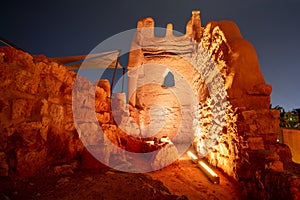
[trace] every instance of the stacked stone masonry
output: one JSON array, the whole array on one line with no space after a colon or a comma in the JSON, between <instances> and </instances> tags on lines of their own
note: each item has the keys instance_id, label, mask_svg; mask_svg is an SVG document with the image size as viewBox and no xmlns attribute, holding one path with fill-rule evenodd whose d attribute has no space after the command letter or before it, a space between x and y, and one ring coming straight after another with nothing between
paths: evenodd
<instances>
[{"instance_id":1,"label":"stacked stone masonry","mask_svg":"<svg viewBox=\"0 0 300 200\"><path fill-rule=\"evenodd\" d=\"M192 65L182 55L192 54L195 50L195 46L200 45L213 59L223 79L227 95L228 106L232 106L231 112L227 113L226 124L215 146L207 156L208 162L224 170L227 174L244 183L245 191L252 199L271 199L275 197L295 199L299 196L299 182L299 178L281 178L293 176L285 169L286 163L291 163L289 147L275 143L279 132L279 111L269 109L272 87L266 83L261 72L255 49L248 41L243 38L237 25L230 21L212 21L203 27L201 23L199 11L193 11L191 19L187 23L185 36L173 36L172 24L168 24L165 37L156 37L153 30L155 23L152 18L141 19L137 24L138 30L136 35L133 39L129 57L128 70L133 71L138 68L138 73L129 78L130 105L137 111L135 115L136 121L147 119L149 108L153 102L148 101L149 96L161 96L169 100L175 98L168 94L162 83L150 92L146 87L137 89L135 93L130 91L138 86L130 83L135 82L139 83L139 77L143 79L146 75L146 66L150 65L153 70L155 65L167 66L172 72L181 74L196 94L201 105L200 112L207 106L207 100L210 96L207 79L195 71ZM200 125L207 124L211 119L209 114L202 113ZM172 138L175 136L169 133L177 133L177 126L166 130L162 133ZM166 73L152 70L149 76L164 78ZM178 109L178 104L174 107L169 109L173 110ZM178 87L175 79L175 84L172 89ZM138 37L141 33L145 37ZM167 113L166 117L173 117ZM199 139L194 142L199 144ZM207 113L212 112L208 108ZM206 138L211 137L206 134Z\"/></svg>"},{"instance_id":2,"label":"stacked stone masonry","mask_svg":"<svg viewBox=\"0 0 300 200\"><path fill-rule=\"evenodd\" d=\"M64 66L52 61L44 56L33 56L27 53L8 47L0 47L1 68L0 79L1 83L0 88L1 95L0 100L0 176L32 176L50 167L55 170L63 168L73 169L80 166L86 168L107 167L95 159L94 155L100 155L107 165L115 152L115 148L110 149L108 144L113 144L121 149L125 149L131 152L142 152L144 141L139 138L128 135L126 131L116 125L127 124L127 121L121 123L122 119L129 119L128 106L122 94L115 94L115 98L111 100L111 88L108 80L98 80L93 84L87 79L77 75L74 71L70 71ZM73 87L76 82L80 87ZM95 149L96 154L89 154Z\"/></svg>"},{"instance_id":3,"label":"stacked stone masonry","mask_svg":"<svg viewBox=\"0 0 300 200\"><path fill-rule=\"evenodd\" d=\"M72 94L74 82L77 74L43 56L31 56L30 54L8 47L2 47L0 50L0 63L1 67L0 78L0 89L1 93L0 100L0 130L1 134L0 141L0 150L1 164L0 168L1 176L10 176L14 175L23 176L30 176L49 166L54 166L64 164L68 164L76 167L82 158L82 153L86 152L77 132L73 118L72 101ZM87 90L84 95L95 100L95 107L93 108L83 102L76 102L78 106L85 107L87 111L91 110L96 113L98 123L104 128L106 132L112 131L114 132L117 128L111 116L110 105L110 86L108 80L100 80L96 89L96 95ZM94 128L99 127L94 123L87 123L89 116L88 112L76 116L82 117L82 122L78 118L79 127L84 129L85 127ZM88 144L92 145L104 139L91 135L80 137ZM82 79L89 85L89 81Z\"/></svg>"}]
</instances>

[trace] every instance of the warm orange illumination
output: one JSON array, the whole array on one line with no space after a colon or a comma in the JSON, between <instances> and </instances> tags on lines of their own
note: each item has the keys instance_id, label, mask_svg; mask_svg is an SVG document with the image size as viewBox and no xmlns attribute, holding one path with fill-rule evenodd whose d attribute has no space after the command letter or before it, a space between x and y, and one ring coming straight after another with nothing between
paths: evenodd
<instances>
[{"instance_id":1,"label":"warm orange illumination","mask_svg":"<svg viewBox=\"0 0 300 200\"><path fill-rule=\"evenodd\" d=\"M196 155L190 151L187 152L187 153L190 158L191 158L194 163L196 163L198 159Z\"/></svg>"},{"instance_id":2,"label":"warm orange illumination","mask_svg":"<svg viewBox=\"0 0 300 200\"><path fill-rule=\"evenodd\" d=\"M219 184L219 181L220 179L218 175L205 163L202 161L197 162L199 163L199 165L200 169L204 172L213 183Z\"/></svg>"},{"instance_id":3,"label":"warm orange illumination","mask_svg":"<svg viewBox=\"0 0 300 200\"><path fill-rule=\"evenodd\" d=\"M170 137L162 137L160 140L160 142L171 143L173 142L168 138Z\"/></svg>"},{"instance_id":4,"label":"warm orange illumination","mask_svg":"<svg viewBox=\"0 0 300 200\"><path fill-rule=\"evenodd\" d=\"M154 145L154 141L146 141L147 144Z\"/></svg>"},{"instance_id":5,"label":"warm orange illumination","mask_svg":"<svg viewBox=\"0 0 300 200\"><path fill-rule=\"evenodd\" d=\"M211 175L216 177L217 176L218 176L213 170L206 165L203 161L199 161L199 163L204 169L205 167L205 171L206 169Z\"/></svg>"}]
</instances>

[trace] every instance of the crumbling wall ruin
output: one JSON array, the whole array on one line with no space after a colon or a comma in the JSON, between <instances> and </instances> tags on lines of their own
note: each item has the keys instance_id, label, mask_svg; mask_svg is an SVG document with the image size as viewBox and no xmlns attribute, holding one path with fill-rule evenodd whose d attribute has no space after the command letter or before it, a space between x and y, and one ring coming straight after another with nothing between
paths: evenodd
<instances>
[{"instance_id":1,"label":"crumbling wall ruin","mask_svg":"<svg viewBox=\"0 0 300 200\"><path fill-rule=\"evenodd\" d=\"M142 139L127 134L126 130L122 130L118 125L124 115L129 116L128 109L122 94L115 94L112 99L109 80L99 80L94 83L70 70L64 66L52 61L44 56L33 56L25 52L9 47L0 47L0 54L0 129L0 176L33 176L45 170L50 169L56 173L71 173L75 168L80 167L84 168L113 167L117 169L119 165L126 163L133 168L133 164L127 163L122 150L138 153L149 147ZM156 162L157 158L154 155L150 163ZM80 83L80 88L74 87L74 83ZM157 167L155 163L149 167ZM166 158L164 162L170 162ZM103 163L99 162L99 157Z\"/></svg>"},{"instance_id":2,"label":"crumbling wall ruin","mask_svg":"<svg viewBox=\"0 0 300 200\"><path fill-rule=\"evenodd\" d=\"M1 138L1 176L16 173L20 175L30 175L49 164L69 161L76 157L76 153L83 148L75 132L73 121L71 105L72 80L76 74L55 63L49 63L47 59L41 56L37 57L33 57L27 53L22 52L8 47L2 47L0 51L1 53L0 63L1 67L1 90L1 122L0 126Z\"/></svg>"},{"instance_id":3,"label":"crumbling wall ruin","mask_svg":"<svg viewBox=\"0 0 300 200\"><path fill-rule=\"evenodd\" d=\"M93 129L97 128L96 124L88 123L89 113L82 113L78 115L79 128L77 133L73 117L72 104L72 94L74 82L77 74L63 66L51 61L44 56L33 56L27 53L8 47L0 47L0 95L0 159L0 176L31 176L47 168L47 166L57 166L64 165L71 170L77 167L83 159L86 167L96 162L88 163L92 161L81 140L91 145L104 140L103 137L97 138L92 133L89 135L80 135L80 129L88 128ZM83 95L92 98L95 102L95 107L91 109L97 116L96 122L100 124L107 135L116 135L110 132L116 132L117 128L111 116L110 100L110 83L106 80L100 80L96 89L96 95L89 90L85 90ZM83 102L77 102L77 106L86 107L88 112L90 107ZM82 79L88 87L92 85L88 80ZM105 155L109 157L108 151Z\"/></svg>"},{"instance_id":4,"label":"crumbling wall ruin","mask_svg":"<svg viewBox=\"0 0 300 200\"><path fill-rule=\"evenodd\" d=\"M138 125L151 123L148 115L150 108L154 102L158 104L164 103L171 108L167 112L163 112L156 118L173 116L170 121L180 119L183 110L189 111L192 101L186 101L183 108L176 103L175 97L170 97L170 91L176 87L179 80L175 78L175 86L164 86L163 81L167 73L157 73L154 69L152 75L159 78L161 83L151 87L147 86L138 88L129 98L129 105L125 105L123 95L116 95L115 100L111 99L110 88L107 81L101 81L95 85L84 79L87 89L84 97L95 100L95 107L86 103L89 101L77 102L77 106L82 107L87 110L78 114L76 131L72 111L72 91L76 74L42 56L33 56L11 48L5 47L0 49L0 93L0 175L4 176L17 174L23 176L33 175L46 166L66 164L71 169L80 161L87 167L94 167L98 165L84 148L82 141L88 146L93 147L108 161L115 152L110 152L106 145L106 140L130 152L143 152L143 142L137 134L135 139L118 127L115 122L119 118L131 116ZM193 12L193 16L187 24L185 36L173 36L171 23L167 27L166 37L155 38L153 32L143 32L153 38L148 45L141 48L134 47L130 53L128 69L132 72L136 67L157 64L169 67L174 74L182 74L200 103L199 108L199 125L204 131L211 119L212 101L209 89L204 79L184 57L177 55L181 53L191 57L196 52L194 47L200 46L212 57L223 79L226 95L225 125L206 157L208 161L236 179L242 181L248 194L252 198L268 199L277 198L296 198L299 193L299 180L290 174L285 173L284 162L290 162L291 158L285 156L290 154L289 149L284 146L276 144L276 138L279 130L278 111L269 110L271 87L266 84L260 70L255 50L249 42L243 39L237 26L230 21L211 22L201 27L200 12ZM167 123L167 129L160 132L156 137L166 135L173 139L178 128L177 124ZM154 27L154 20L149 17L138 22L138 29ZM196 135L195 147L202 142L213 141L214 137L201 138ZM93 132L99 132L98 122L105 135L100 137L81 130L89 129ZM147 44L147 37L141 38L136 37L133 41L133 45ZM175 54L155 48L155 42L159 42L165 48L171 48ZM190 126L195 125L187 120L183 122L190 134ZM112 100L116 105L116 113L112 115L111 106ZM90 115L91 111L96 113L96 120ZM182 136L178 141L190 141ZM152 98L149 98L149 88L152 89ZM95 87L96 93L91 92L90 87ZM143 71L139 71L138 75L144 76ZM183 94L189 94L181 88Z\"/></svg>"},{"instance_id":5,"label":"crumbling wall ruin","mask_svg":"<svg viewBox=\"0 0 300 200\"><path fill-rule=\"evenodd\" d=\"M180 73L189 83L199 100L199 125L202 130L200 134L195 133L196 138L193 144L202 157L201 149L208 142L214 145L205 156L210 163L220 168L229 175L245 183L245 189L252 198L269 199L279 194L274 188L286 184L285 189L286 193L281 195L289 195L290 198L295 197L295 192L290 192L296 188L288 183L281 183L275 181L274 185L267 184L282 175L284 170L283 162L288 161L283 156L290 153L287 147L276 144L276 138L279 132L279 111L269 109L272 87L266 83L261 72L255 50L251 44L243 38L236 24L230 21L210 22L206 26L201 26L200 11L193 11L191 19L187 23L185 36L176 36L172 34L172 24L167 25L165 37L156 37L153 30L155 26L152 18L141 19L138 23L138 31L132 42L132 50L129 56L128 70L133 70L154 63L168 67L171 71ZM218 137L202 133L210 128L212 121L212 113L214 100L211 96L209 83L204 75L194 70L190 62L182 58L198 56L197 46L205 51L213 60L217 69L223 80L226 93L226 105L223 129L218 132ZM130 98L129 103L138 110L138 115L133 116L138 121L147 117L149 113L145 112L151 105L147 103L147 96L152 95L164 99L173 99L164 89L163 83L150 91L139 88ZM138 82L139 79L143 79L143 69L139 74L129 78L129 80ZM164 73L159 72L151 71L153 77L158 78L164 77ZM176 132L176 126L162 133L171 137L170 132ZM129 90L135 90L137 86L129 84ZM187 42L187 38L191 38L192 42ZM141 32L144 37L138 37Z\"/></svg>"}]
</instances>

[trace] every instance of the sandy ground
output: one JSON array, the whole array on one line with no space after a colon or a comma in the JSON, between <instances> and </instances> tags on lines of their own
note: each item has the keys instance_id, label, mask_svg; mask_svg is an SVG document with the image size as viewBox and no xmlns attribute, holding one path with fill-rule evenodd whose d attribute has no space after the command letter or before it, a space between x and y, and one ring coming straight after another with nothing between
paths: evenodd
<instances>
[{"instance_id":1,"label":"sandy ground","mask_svg":"<svg viewBox=\"0 0 300 200\"><path fill-rule=\"evenodd\" d=\"M53 175L41 177L37 177L24 180L16 180L12 181L8 180L1 180L0 185L0 199L7 200L55 200L59 199L66 200L115 200L113 199L121 200L134 199L138 200L171 199L169 200L182 199L186 199L171 194L168 190L161 182L154 180L149 176L144 174L133 174L107 170L80 170L69 176L53 176Z\"/></svg>"},{"instance_id":2,"label":"sandy ground","mask_svg":"<svg viewBox=\"0 0 300 200\"><path fill-rule=\"evenodd\" d=\"M220 177L220 184L213 184L197 166L197 165L191 162L189 158L185 155L183 155L178 162L165 168L161 170L149 173L152 178L159 180L167 187L172 194L179 195L184 195L188 197L188 199L193 200L205 199L207 200L212 199L216 200L218 199L223 200L227 200L242 199L242 194L241 189L239 185L236 181L230 179L223 175L222 172L214 168L214 170Z\"/></svg>"},{"instance_id":3,"label":"sandy ground","mask_svg":"<svg viewBox=\"0 0 300 200\"><path fill-rule=\"evenodd\" d=\"M154 199L198 199L216 199L224 200L231 199L241 199L241 193L237 185L234 181L227 179L220 171L216 170L220 177L220 184L212 184L207 177L202 173L200 169L184 155L179 161L161 170L144 174L135 174L119 172L111 169L87 170L76 170L73 174L65 175L44 174L38 177L27 179L17 179L13 180L5 179L0 179L0 199L10 200L17 199L40 199L44 200L61 199L67 200L76 199L80 200L99 199L131 199L141 200Z\"/></svg>"}]
</instances>

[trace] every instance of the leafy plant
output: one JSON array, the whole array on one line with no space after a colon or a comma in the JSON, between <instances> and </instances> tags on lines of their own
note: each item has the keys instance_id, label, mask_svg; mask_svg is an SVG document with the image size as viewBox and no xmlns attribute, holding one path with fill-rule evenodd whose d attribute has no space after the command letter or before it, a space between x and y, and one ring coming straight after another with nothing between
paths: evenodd
<instances>
[{"instance_id":1,"label":"leafy plant","mask_svg":"<svg viewBox=\"0 0 300 200\"><path fill-rule=\"evenodd\" d=\"M276 109L280 111L280 127L291 128L300 128L300 108L294 109L291 111L286 112L283 107L282 107L278 105L272 108L271 106L271 109Z\"/></svg>"}]
</instances>

